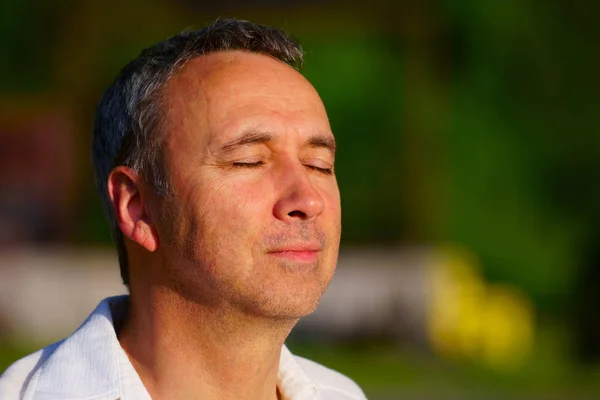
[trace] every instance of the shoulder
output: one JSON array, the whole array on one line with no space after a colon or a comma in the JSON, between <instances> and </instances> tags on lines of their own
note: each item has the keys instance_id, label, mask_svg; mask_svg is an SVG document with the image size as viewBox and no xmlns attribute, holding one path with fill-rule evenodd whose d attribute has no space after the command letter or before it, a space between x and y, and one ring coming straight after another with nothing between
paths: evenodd
<instances>
[{"instance_id":1,"label":"shoulder","mask_svg":"<svg viewBox=\"0 0 600 400\"><path fill-rule=\"evenodd\" d=\"M36 373L47 359L62 342L58 342L29 355L13 363L0 377L0 399L20 399L30 384Z\"/></svg>"},{"instance_id":2,"label":"shoulder","mask_svg":"<svg viewBox=\"0 0 600 400\"><path fill-rule=\"evenodd\" d=\"M295 360L309 378L318 385L324 395L323 398L330 399L366 400L366 397L362 390L353 380L338 372L308 359L294 355Z\"/></svg>"}]
</instances>

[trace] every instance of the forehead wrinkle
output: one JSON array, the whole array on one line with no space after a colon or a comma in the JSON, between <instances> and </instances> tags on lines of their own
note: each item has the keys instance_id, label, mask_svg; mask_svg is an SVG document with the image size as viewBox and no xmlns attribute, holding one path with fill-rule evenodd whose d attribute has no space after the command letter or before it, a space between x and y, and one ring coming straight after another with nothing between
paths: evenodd
<instances>
[{"instance_id":1,"label":"forehead wrinkle","mask_svg":"<svg viewBox=\"0 0 600 400\"><path fill-rule=\"evenodd\" d=\"M264 107L271 108L268 104L286 104L283 115L278 106L270 110L288 123L308 110L322 114L327 121L325 110L316 90L299 72L277 60L262 55L238 52L219 52L197 57L189 61L168 85L169 96L178 108L173 114L173 123L186 132L179 132L185 135L203 135L204 149L210 152L218 147L224 136L229 136L225 127L230 120L230 113L235 120L236 113L247 107L253 108L255 103L256 97ZM324 138L321 140L314 140L308 145L327 148L334 154L335 147ZM220 104L227 104L225 108ZM298 99L299 94L303 99Z\"/></svg>"},{"instance_id":2,"label":"forehead wrinkle","mask_svg":"<svg viewBox=\"0 0 600 400\"><path fill-rule=\"evenodd\" d=\"M218 148L218 153L228 153L240 147L248 146L258 144L263 144L269 142L273 140L273 136L271 134L257 130L250 130L245 132L239 137L229 141L225 143Z\"/></svg>"},{"instance_id":3,"label":"forehead wrinkle","mask_svg":"<svg viewBox=\"0 0 600 400\"><path fill-rule=\"evenodd\" d=\"M299 92L306 96L310 93L319 98L318 94L310 82L301 74L290 66L268 56L240 51L232 51L230 52L218 52L202 55L189 60L179 73L172 78L174 85L167 85L172 88L179 85L177 83L185 84L184 90L188 96L195 82L200 83L207 97L223 95L228 97L231 92L240 93L240 87L250 86L255 93L257 88L270 88L279 86L296 87L306 89ZM271 93L267 90L260 95L266 98L282 98L281 93ZM290 95L289 99L293 104L295 98ZM285 93L290 93L294 90L286 90ZM266 78L263 80L258 78L262 76ZM274 78L276 83L272 82Z\"/></svg>"}]
</instances>

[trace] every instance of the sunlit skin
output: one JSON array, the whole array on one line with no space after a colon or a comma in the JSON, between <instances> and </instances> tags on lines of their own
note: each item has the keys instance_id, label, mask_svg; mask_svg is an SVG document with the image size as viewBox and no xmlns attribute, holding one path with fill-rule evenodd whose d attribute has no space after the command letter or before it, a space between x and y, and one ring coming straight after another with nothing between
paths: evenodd
<instances>
[{"instance_id":1,"label":"sunlit skin","mask_svg":"<svg viewBox=\"0 0 600 400\"><path fill-rule=\"evenodd\" d=\"M324 107L317 93L307 80L293 68L267 56L235 51L209 54L192 60L166 86L164 92L166 113L162 131L165 135L165 164L174 193L165 199L157 197L141 177L125 167L115 168L109 178L109 191L128 250L131 275L131 312L118 338L154 399L213 398L275 399L278 363L281 346L297 319L313 311L335 270L340 234L340 198L334 171L335 143Z\"/></svg>"}]
</instances>

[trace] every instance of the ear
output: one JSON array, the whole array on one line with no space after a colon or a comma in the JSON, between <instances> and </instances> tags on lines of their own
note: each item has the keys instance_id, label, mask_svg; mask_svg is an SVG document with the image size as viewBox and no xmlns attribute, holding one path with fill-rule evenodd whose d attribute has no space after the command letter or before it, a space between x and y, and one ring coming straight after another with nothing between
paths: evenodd
<instances>
[{"instance_id":1,"label":"ear","mask_svg":"<svg viewBox=\"0 0 600 400\"><path fill-rule=\"evenodd\" d=\"M139 175L128 167L118 166L112 170L108 178L108 193L113 209L117 223L124 236L137 243L152 253L158 246L158 236L149 214L147 200L141 194L146 192L141 190L145 183Z\"/></svg>"}]
</instances>

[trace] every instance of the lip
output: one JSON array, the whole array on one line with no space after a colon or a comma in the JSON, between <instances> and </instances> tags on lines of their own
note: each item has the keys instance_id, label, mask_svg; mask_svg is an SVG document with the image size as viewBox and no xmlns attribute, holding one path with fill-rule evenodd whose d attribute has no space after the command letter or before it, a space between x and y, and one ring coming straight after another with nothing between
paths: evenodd
<instances>
[{"instance_id":1,"label":"lip","mask_svg":"<svg viewBox=\"0 0 600 400\"><path fill-rule=\"evenodd\" d=\"M289 245L279 248L268 251L268 254L276 257L298 262L314 262L318 259L318 254L321 250L321 246L314 244L299 244L297 245Z\"/></svg>"}]
</instances>

